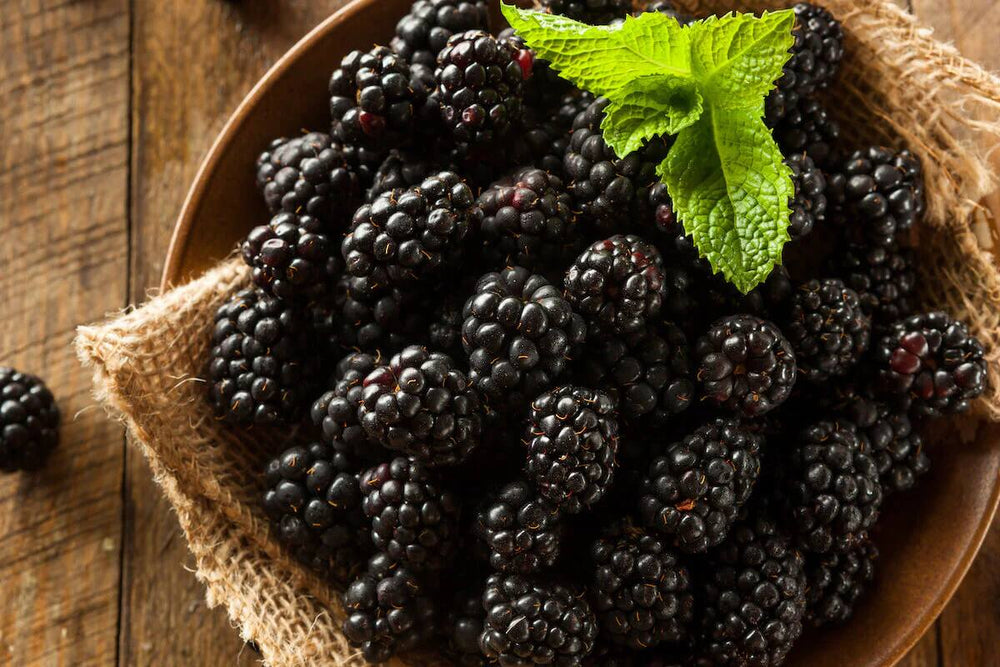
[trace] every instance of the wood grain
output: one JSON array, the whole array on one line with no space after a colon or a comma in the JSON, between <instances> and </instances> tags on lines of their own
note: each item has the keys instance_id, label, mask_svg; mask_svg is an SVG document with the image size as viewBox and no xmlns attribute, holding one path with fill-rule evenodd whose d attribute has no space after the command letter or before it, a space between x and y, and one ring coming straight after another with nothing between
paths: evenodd
<instances>
[{"instance_id":1,"label":"wood grain","mask_svg":"<svg viewBox=\"0 0 1000 667\"><path fill-rule=\"evenodd\" d=\"M64 416L60 447L41 473L0 476L0 665L106 665L115 663L119 605L123 431L92 401L90 375L78 366L70 344L77 324L97 319L126 304L128 162L129 8L126 0L63 1L23 0L0 8L0 237L0 362L43 376L56 395Z\"/></svg>"}]
</instances>

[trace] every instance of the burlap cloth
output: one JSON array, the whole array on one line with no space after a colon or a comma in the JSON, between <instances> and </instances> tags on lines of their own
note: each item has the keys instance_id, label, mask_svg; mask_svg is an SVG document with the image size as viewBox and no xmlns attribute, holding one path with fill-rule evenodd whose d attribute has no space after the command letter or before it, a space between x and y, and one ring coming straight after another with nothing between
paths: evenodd
<instances>
[{"instance_id":1,"label":"burlap cloth","mask_svg":"<svg viewBox=\"0 0 1000 667\"><path fill-rule=\"evenodd\" d=\"M193 282L165 293L138 309L103 324L80 329L77 345L81 362L93 369L98 397L126 423L132 442L147 456L154 475L175 508L197 565L197 577L206 584L208 605L225 605L244 639L255 642L269 665L360 665L365 663L337 632L343 610L334 589L302 568L272 540L260 505L262 465L287 436L264 432L241 433L215 420L205 400L204 369L214 312L235 289L247 282L247 272L238 261L228 260ZM929 208L919 235L925 301L968 322L987 348L991 389L976 406L977 417L1000 421L1000 275L991 251L996 235L991 213L980 203L997 188L997 173L991 166L991 154L1000 144L1000 81L931 36L931 32L889 1L874 0L821 0L844 24L848 35L847 58L827 106L860 140L905 145L919 155L925 168ZM679 0L678 4L693 12L788 6L783 3Z\"/></svg>"}]
</instances>

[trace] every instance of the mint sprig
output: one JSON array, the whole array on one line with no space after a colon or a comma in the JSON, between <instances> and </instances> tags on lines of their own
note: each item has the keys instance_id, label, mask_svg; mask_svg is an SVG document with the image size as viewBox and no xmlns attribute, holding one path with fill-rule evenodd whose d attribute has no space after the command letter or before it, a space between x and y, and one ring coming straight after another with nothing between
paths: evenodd
<instances>
[{"instance_id":1,"label":"mint sprig","mask_svg":"<svg viewBox=\"0 0 1000 667\"><path fill-rule=\"evenodd\" d=\"M564 17L502 4L503 14L525 41L562 76L582 88L609 99L602 127L606 143L622 158L657 136L677 134L676 140L658 171L670 194L678 217L703 258L744 293L764 281L781 258L783 244L788 241L789 201L794 194L791 173L763 120L765 98L781 75L793 42L794 14L790 9L756 16L732 13L681 26L673 17L654 12L628 18L619 26L590 26Z\"/></svg>"}]
</instances>

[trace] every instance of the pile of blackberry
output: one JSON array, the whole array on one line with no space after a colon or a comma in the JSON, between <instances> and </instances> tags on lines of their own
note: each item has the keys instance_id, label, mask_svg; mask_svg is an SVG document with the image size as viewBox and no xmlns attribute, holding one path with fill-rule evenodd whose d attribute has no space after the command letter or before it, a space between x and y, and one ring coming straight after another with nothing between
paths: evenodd
<instances>
[{"instance_id":1,"label":"pile of blackberry","mask_svg":"<svg viewBox=\"0 0 1000 667\"><path fill-rule=\"evenodd\" d=\"M787 262L746 296L715 275L693 246L656 171L673 139L656 139L621 159L607 146L600 126L609 101L572 87L511 32L489 24L484 0L416 0L389 45L346 55L330 76L330 127L266 145L257 165L263 218L241 247L252 283L220 304L206 364L207 395L219 418L245 429L282 429L290 441L263 473L263 505L278 541L309 568L344 589L344 636L373 664L427 644L458 665L780 665L806 625L844 622L877 572L877 522L884 509L917 487L932 463L921 435L928 420L967 411L986 386L986 352L965 326L944 313L922 312L911 236L925 209L920 162L906 149L853 145L823 106L821 91L834 87L844 48L840 23L821 6L797 4L794 54L767 105L767 116L794 180ZM58 413L38 380L0 368L0 469L35 467L54 444ZM596 24L615 23L631 11L663 12L684 21L667 1L542 0L543 9Z\"/></svg>"}]
</instances>

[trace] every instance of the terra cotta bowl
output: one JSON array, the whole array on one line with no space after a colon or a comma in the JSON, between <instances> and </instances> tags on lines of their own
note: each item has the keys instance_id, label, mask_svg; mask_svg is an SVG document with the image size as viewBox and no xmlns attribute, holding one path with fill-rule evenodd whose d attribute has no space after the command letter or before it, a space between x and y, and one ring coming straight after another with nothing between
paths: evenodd
<instances>
[{"instance_id":1,"label":"terra cotta bowl","mask_svg":"<svg viewBox=\"0 0 1000 667\"><path fill-rule=\"evenodd\" d=\"M875 531L882 567L848 623L840 627L811 632L801 640L788 664L800 666L891 666L907 652L935 620L964 577L988 529L1000 496L1000 425L962 423L970 441L958 446L953 429L938 429L949 442L931 443L932 470L916 491L893 499ZM406 12L411 0L356 0L317 27L281 58L244 99L212 146L193 183L175 229L163 276L163 286L178 284L200 274L227 255L252 226L265 221L266 210L254 184L255 158L273 137L294 135L302 128L325 129L330 121L324 100L329 73L347 51L387 42L399 17Z\"/></svg>"}]
</instances>

